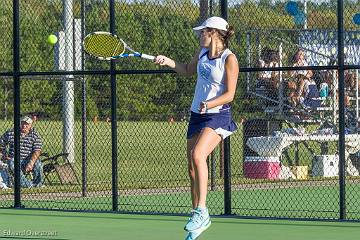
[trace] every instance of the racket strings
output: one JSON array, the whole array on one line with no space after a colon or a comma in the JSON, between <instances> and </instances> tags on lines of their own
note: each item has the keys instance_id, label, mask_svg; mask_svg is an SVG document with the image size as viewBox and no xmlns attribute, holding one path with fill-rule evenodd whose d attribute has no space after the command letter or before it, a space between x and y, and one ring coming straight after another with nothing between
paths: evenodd
<instances>
[{"instance_id":1,"label":"racket strings","mask_svg":"<svg viewBox=\"0 0 360 240\"><path fill-rule=\"evenodd\" d=\"M112 54L112 56L116 56L122 54L124 52L125 48L124 45L126 44L123 44L120 40L117 45Z\"/></svg>"},{"instance_id":2,"label":"racket strings","mask_svg":"<svg viewBox=\"0 0 360 240\"><path fill-rule=\"evenodd\" d=\"M123 43L115 36L108 34L96 34L89 36L85 39L84 44L84 46L87 52L92 55L97 57L106 59L107 58L111 58L112 56L116 56L122 54L125 50Z\"/></svg>"}]
</instances>

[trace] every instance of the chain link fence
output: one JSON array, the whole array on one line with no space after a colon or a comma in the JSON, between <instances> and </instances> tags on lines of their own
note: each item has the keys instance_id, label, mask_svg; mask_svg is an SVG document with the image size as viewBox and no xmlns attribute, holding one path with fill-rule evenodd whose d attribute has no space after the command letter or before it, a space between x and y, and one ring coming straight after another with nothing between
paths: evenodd
<instances>
[{"instance_id":1,"label":"chain link fence","mask_svg":"<svg viewBox=\"0 0 360 240\"><path fill-rule=\"evenodd\" d=\"M360 219L359 198L359 138L358 134L359 102L358 64L359 60L359 16L358 1L344 1L343 11L344 29L344 92L342 88L338 36L338 5L333 1L174 1L124 1L56 0L39 2L34 0L19 1L20 25L20 45L19 72L14 75L13 1L5 0L0 9L1 32L0 43L0 123L1 134L12 128L16 103L15 81L20 74L20 114L32 116L34 128L42 138L42 165L44 183L41 187L21 188L21 205L26 208L81 210L184 214L189 211L191 202L186 155L186 132L196 77L183 77L143 59L119 59L116 64L91 58L82 51L81 40L89 33L96 31L110 31L113 11L115 32L133 48L152 55L163 54L183 62L189 61L198 47L198 40L191 28L213 15L228 17L229 23L235 27L237 33L229 45L238 58L240 69L236 97L232 105L233 117L239 128L229 141L222 142L208 158L209 180L208 206L212 214L234 214L238 216L319 219ZM0 207L13 207L16 193L13 188L0 189ZM47 44L47 37L54 33L58 40L55 45ZM345 132L343 149L338 145L342 132ZM112 89L114 76L116 74L116 88ZM232 161L228 166L227 155ZM117 140L114 145L114 130Z\"/></svg>"}]
</instances>

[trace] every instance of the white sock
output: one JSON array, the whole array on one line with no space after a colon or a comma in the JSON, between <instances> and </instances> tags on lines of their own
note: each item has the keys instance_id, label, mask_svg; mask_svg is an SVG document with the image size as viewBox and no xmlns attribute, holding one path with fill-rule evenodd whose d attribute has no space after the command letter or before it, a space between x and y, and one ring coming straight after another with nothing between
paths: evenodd
<instances>
[{"instance_id":1,"label":"white sock","mask_svg":"<svg viewBox=\"0 0 360 240\"><path fill-rule=\"evenodd\" d=\"M199 207L197 208L200 212L204 213L202 212L207 212L207 208L205 207Z\"/></svg>"}]
</instances>

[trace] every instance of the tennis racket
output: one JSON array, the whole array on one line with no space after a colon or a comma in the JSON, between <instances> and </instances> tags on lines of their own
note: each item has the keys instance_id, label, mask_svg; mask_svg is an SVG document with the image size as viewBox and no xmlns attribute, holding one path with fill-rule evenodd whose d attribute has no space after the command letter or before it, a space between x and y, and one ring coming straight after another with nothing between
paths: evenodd
<instances>
[{"instance_id":1,"label":"tennis racket","mask_svg":"<svg viewBox=\"0 0 360 240\"><path fill-rule=\"evenodd\" d=\"M144 54L133 50L120 38L118 36L108 32L103 32L99 31L88 34L83 41L83 45L85 52L94 57L100 60L109 60L130 57L139 57L151 60L154 60L155 57L150 55ZM126 49L133 53L125 53Z\"/></svg>"}]
</instances>

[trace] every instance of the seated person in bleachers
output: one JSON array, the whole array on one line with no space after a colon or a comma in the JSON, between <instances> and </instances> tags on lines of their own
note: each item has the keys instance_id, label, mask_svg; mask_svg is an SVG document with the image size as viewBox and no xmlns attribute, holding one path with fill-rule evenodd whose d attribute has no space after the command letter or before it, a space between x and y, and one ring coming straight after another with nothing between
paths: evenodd
<instances>
[{"instance_id":1,"label":"seated person in bleachers","mask_svg":"<svg viewBox=\"0 0 360 240\"><path fill-rule=\"evenodd\" d=\"M299 77L298 85L297 87L297 91L292 97L292 102L296 105L300 103L303 107L308 108L313 108L320 107L321 103L321 101L319 98L319 92L316 84L314 80L310 78L303 77Z\"/></svg>"},{"instance_id":2,"label":"seated person in bleachers","mask_svg":"<svg viewBox=\"0 0 360 240\"><path fill-rule=\"evenodd\" d=\"M312 79L313 75L313 71L309 70L296 70L290 72L290 77L294 80L288 81L288 92L289 90L288 96L291 104L295 106L300 103L303 107L319 107L321 103L319 99L319 91L317 86L314 80ZM298 67L309 66L305 58L305 54L303 50L299 49L295 54L293 58L293 67Z\"/></svg>"},{"instance_id":3,"label":"seated person in bleachers","mask_svg":"<svg viewBox=\"0 0 360 240\"><path fill-rule=\"evenodd\" d=\"M42 141L39 135L32 126L33 121L30 117L26 116L21 119L20 134L20 165L21 169L20 174L20 182L22 187L41 187L43 183L43 178L42 165L40 160L38 159L40 155L42 147ZM8 187L12 186L12 176L14 172L14 129L8 129L0 138L0 151L2 155L1 161L8 166L0 169L0 173L4 183ZM26 177L24 173L30 173L31 171L34 179L30 180Z\"/></svg>"},{"instance_id":4,"label":"seated person in bleachers","mask_svg":"<svg viewBox=\"0 0 360 240\"><path fill-rule=\"evenodd\" d=\"M344 78L345 84L345 107L349 107L351 104L350 98L356 96L356 77L355 73L350 71L351 70L345 70L345 74ZM327 71L326 76L324 82L328 84L329 88L329 96L335 96L332 94L336 93L336 101L338 101L338 91L337 89L334 93L334 81L337 81L338 77L338 72L335 70L331 70ZM334 80L334 76L335 74L335 78ZM359 87L360 88L360 84ZM359 90L360 93L360 89Z\"/></svg>"},{"instance_id":5,"label":"seated person in bleachers","mask_svg":"<svg viewBox=\"0 0 360 240\"><path fill-rule=\"evenodd\" d=\"M279 86L279 72L275 71L261 71L258 75L258 80L257 87L262 87L266 89L269 94L269 97L277 98L274 96L277 95L277 90ZM279 66L279 55L278 51L272 50L267 48L263 50L262 54L262 58L259 62L259 67L266 68L280 67Z\"/></svg>"},{"instance_id":6,"label":"seated person in bleachers","mask_svg":"<svg viewBox=\"0 0 360 240\"><path fill-rule=\"evenodd\" d=\"M324 75L323 80L322 78L322 83L326 83L327 84L329 88L329 92L328 95L330 96L334 96L334 81L338 81L336 80L337 76L337 71L331 70L326 70L323 75Z\"/></svg>"},{"instance_id":7,"label":"seated person in bleachers","mask_svg":"<svg viewBox=\"0 0 360 240\"><path fill-rule=\"evenodd\" d=\"M345 70L345 88L347 92L351 95L355 96L356 94L356 76L355 72L351 72L350 70ZM360 83L358 87L360 88ZM360 92L360 89L359 90Z\"/></svg>"}]
</instances>

